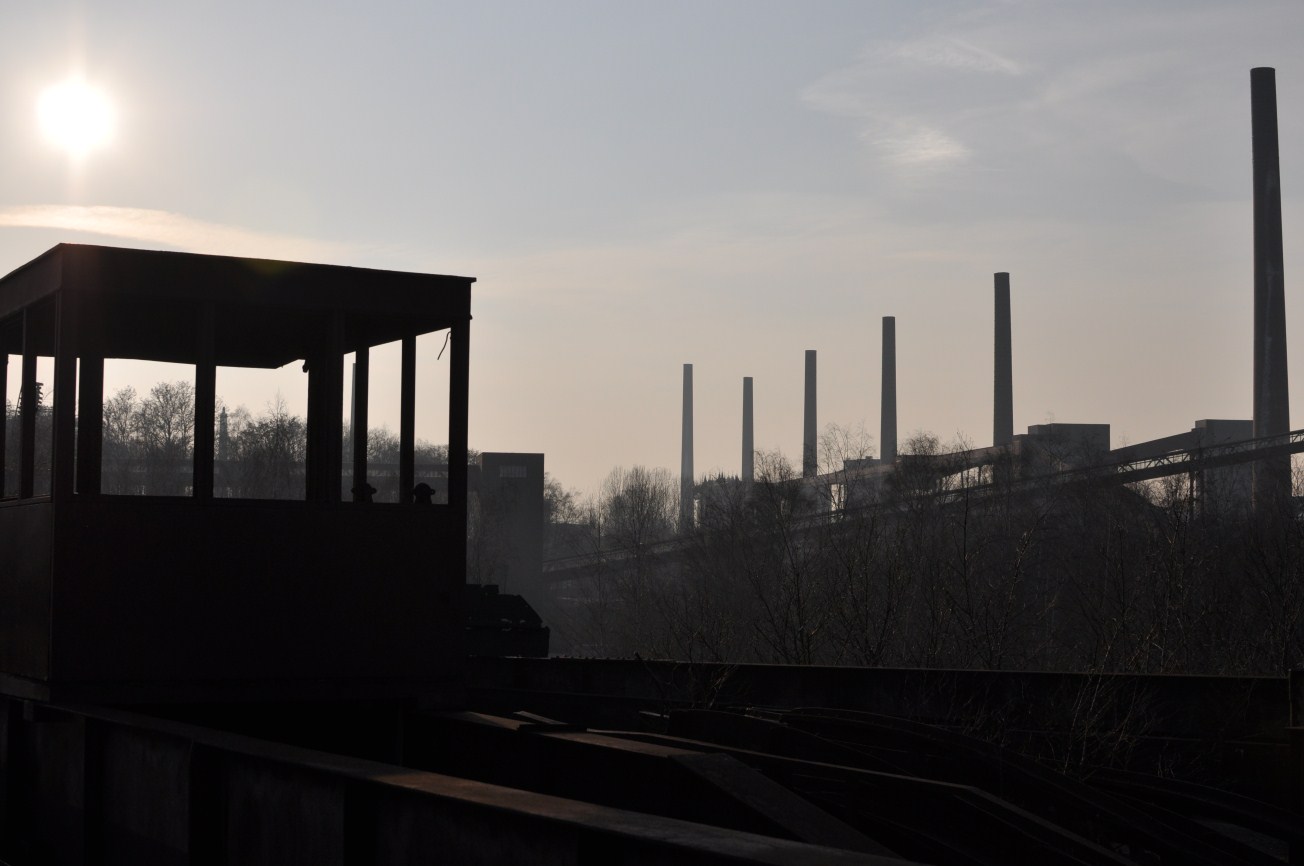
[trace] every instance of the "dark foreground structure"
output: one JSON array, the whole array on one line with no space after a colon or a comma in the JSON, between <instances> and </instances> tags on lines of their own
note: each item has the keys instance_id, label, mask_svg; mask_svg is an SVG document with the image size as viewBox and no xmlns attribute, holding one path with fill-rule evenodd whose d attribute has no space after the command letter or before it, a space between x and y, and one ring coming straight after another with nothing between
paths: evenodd
<instances>
[{"instance_id":1,"label":"dark foreground structure","mask_svg":"<svg viewBox=\"0 0 1304 866\"><path fill-rule=\"evenodd\" d=\"M1298 814L1301 692L1282 679L1100 678L527 659L466 658L465 649L504 620L491 605L466 628L464 593L483 607L492 591L464 589L467 490L466 411L471 279L62 244L0 281L0 343L21 372L16 454L4 455L0 532L0 858L13 863L227 864L1014 863L1300 863L1304 841ZM306 480L300 501L252 501L214 495L214 385L219 367L265 367L303 364L309 398ZM195 368L194 443L188 482L175 496L109 495L101 491L104 359L173 360ZM402 343L399 502L371 501L365 437L342 455L343 357L355 352L353 423L365 430L369 347ZM415 484L413 423L418 335L449 330L449 461L436 485ZM520 634L547 634L522 612ZM53 369L53 393L38 378Z\"/></svg>"},{"instance_id":2,"label":"dark foreground structure","mask_svg":"<svg viewBox=\"0 0 1304 866\"><path fill-rule=\"evenodd\" d=\"M471 279L61 244L0 281L0 348L5 370L21 367L19 403L19 453L7 455L0 520L0 667L8 693L43 699L151 699L191 692L200 698L430 692L453 682L460 668L456 612L465 572L466 400ZM308 397L306 487L301 501L234 500L214 497L215 384L218 368L271 368L291 363L306 369ZM101 493L105 359L132 359L194 366L193 467L180 496L120 496ZM365 408L368 349L394 340L403 343L400 503L342 502L343 355L352 351L359 361L353 398ZM413 412L415 401L415 337L444 328L451 332L447 503L413 503ZM365 438L353 459L353 484L366 484ZM52 367L53 380L38 384L38 370Z\"/></svg>"},{"instance_id":3,"label":"dark foreground structure","mask_svg":"<svg viewBox=\"0 0 1304 866\"><path fill-rule=\"evenodd\" d=\"M115 707L0 698L1 852L7 863L679 864L683 863L846 864L857 863L1298 864L1304 840L1299 813L1240 792L1177 778L1178 773L1234 778L1264 798L1301 771L1300 728L1287 744L1282 681L1181 682L1182 678L1128 678L1089 685L1138 701L1154 718L1136 732L1110 718L1094 730L1079 730L1058 701L1081 684L1054 677L917 671L736 669L669 663L494 659L474 663L463 710L417 701L213 702ZM1011 726L1004 746L971 733L981 707L998 711L1002 699L1020 722L1046 711L1068 729ZM1091 767L1072 760L1111 740L1130 739L1134 768ZM731 702L768 694L792 703L782 706ZM922 707L930 724L882 711L912 715ZM805 695L834 700L807 707Z\"/></svg>"}]
</instances>

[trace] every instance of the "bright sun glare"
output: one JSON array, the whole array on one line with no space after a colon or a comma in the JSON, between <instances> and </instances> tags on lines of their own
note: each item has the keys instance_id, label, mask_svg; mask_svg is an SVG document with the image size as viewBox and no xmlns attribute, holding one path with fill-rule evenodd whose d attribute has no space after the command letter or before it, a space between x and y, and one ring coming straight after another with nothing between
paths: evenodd
<instances>
[{"instance_id":1,"label":"bright sun glare","mask_svg":"<svg viewBox=\"0 0 1304 866\"><path fill-rule=\"evenodd\" d=\"M72 79L66 82L49 87L41 94L38 105L38 113L42 131L48 140L77 158L83 157L92 150L106 143L111 137L113 129L113 113L110 103L102 91L79 80Z\"/></svg>"}]
</instances>

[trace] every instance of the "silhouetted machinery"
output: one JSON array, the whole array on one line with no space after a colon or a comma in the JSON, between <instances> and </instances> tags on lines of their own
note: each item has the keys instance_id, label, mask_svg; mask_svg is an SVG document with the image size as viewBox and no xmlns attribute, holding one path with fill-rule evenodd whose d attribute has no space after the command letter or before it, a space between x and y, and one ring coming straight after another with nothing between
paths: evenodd
<instances>
[{"instance_id":1,"label":"silhouetted machinery","mask_svg":"<svg viewBox=\"0 0 1304 866\"><path fill-rule=\"evenodd\" d=\"M0 389L17 380L0 398L17 401L17 431L0 431L4 475L0 507L0 666L9 693L52 699L144 700L217 697L427 693L455 680L461 668L459 605L465 575L468 343L472 278L62 244L0 280ZM307 447L303 497L296 501L229 499L215 494L215 391L218 368L276 368L301 361L307 377ZM111 495L102 484L105 360L134 359L194 365L194 463L181 495ZM355 352L354 417L365 430L370 348L397 341L401 344L401 420L397 502L347 501L343 494L344 355ZM414 443L418 335L448 329L448 450L444 502L415 502ZM365 489L368 466L364 436L352 455L352 490Z\"/></svg>"},{"instance_id":2,"label":"silhouetted machinery","mask_svg":"<svg viewBox=\"0 0 1304 866\"><path fill-rule=\"evenodd\" d=\"M550 631L530 604L520 595L500 593L498 586L492 584L478 585L467 584L464 591L464 608L467 626L465 649L469 655L547 657Z\"/></svg>"}]
</instances>

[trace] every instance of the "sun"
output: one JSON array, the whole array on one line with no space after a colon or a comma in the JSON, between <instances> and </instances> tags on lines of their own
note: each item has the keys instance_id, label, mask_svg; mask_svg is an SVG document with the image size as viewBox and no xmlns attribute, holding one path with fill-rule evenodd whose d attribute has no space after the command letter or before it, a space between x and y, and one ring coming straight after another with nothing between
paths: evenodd
<instances>
[{"instance_id":1,"label":"sun","mask_svg":"<svg viewBox=\"0 0 1304 866\"><path fill-rule=\"evenodd\" d=\"M78 79L71 79L60 84L52 85L43 91L38 102L38 116L42 132L50 142L63 149L75 158L82 158L91 151L107 143L112 137L114 122L112 106L103 91Z\"/></svg>"}]
</instances>

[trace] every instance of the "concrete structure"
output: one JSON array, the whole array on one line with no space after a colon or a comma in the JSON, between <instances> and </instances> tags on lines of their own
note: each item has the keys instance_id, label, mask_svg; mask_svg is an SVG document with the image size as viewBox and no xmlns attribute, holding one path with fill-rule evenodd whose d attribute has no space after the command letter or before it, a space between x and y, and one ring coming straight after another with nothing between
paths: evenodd
<instances>
[{"instance_id":1,"label":"concrete structure","mask_svg":"<svg viewBox=\"0 0 1304 866\"><path fill-rule=\"evenodd\" d=\"M477 457L477 470L470 479L476 494L481 545L485 550L476 552L482 556L493 556L493 563L482 563L481 582L495 584L505 592L524 595L531 602L538 602L543 555L545 458L541 453L516 453L484 452Z\"/></svg>"},{"instance_id":2,"label":"concrete structure","mask_svg":"<svg viewBox=\"0 0 1304 866\"><path fill-rule=\"evenodd\" d=\"M1251 70L1251 94L1254 201L1254 437L1284 436L1290 430L1283 272L1284 268L1275 79L1275 69L1263 67ZM1254 468L1254 498L1256 508L1265 505L1275 507L1289 500L1291 489L1290 460L1284 456L1262 460Z\"/></svg>"},{"instance_id":3,"label":"concrete structure","mask_svg":"<svg viewBox=\"0 0 1304 866\"><path fill-rule=\"evenodd\" d=\"M1253 438L1253 422L1249 420L1204 419L1196 421L1190 431L1120 447L1112 450L1109 455L1111 461L1119 462L1158 457L1170 453L1244 441Z\"/></svg>"},{"instance_id":4,"label":"concrete structure","mask_svg":"<svg viewBox=\"0 0 1304 866\"><path fill-rule=\"evenodd\" d=\"M995 273L994 405L993 446L1009 445L1013 440L1012 353L1009 273Z\"/></svg>"},{"instance_id":5,"label":"concrete structure","mask_svg":"<svg viewBox=\"0 0 1304 866\"><path fill-rule=\"evenodd\" d=\"M816 350L806 350L805 357L803 436L802 469L803 477L814 478L818 473L818 445L816 379Z\"/></svg>"},{"instance_id":6,"label":"concrete structure","mask_svg":"<svg viewBox=\"0 0 1304 866\"><path fill-rule=\"evenodd\" d=\"M743 377L742 431L741 480L746 483L751 483L754 479L754 466L755 454L754 443L753 390L753 377Z\"/></svg>"},{"instance_id":7,"label":"concrete structure","mask_svg":"<svg viewBox=\"0 0 1304 866\"><path fill-rule=\"evenodd\" d=\"M692 364L685 363L683 367L683 381L681 447L680 497L679 524L680 531L689 531L693 524L694 477L693 406L693 371Z\"/></svg>"},{"instance_id":8,"label":"concrete structure","mask_svg":"<svg viewBox=\"0 0 1304 866\"><path fill-rule=\"evenodd\" d=\"M1253 438L1253 422L1249 419L1202 419L1195 422L1192 431L1195 435L1200 446L1218 445L1243 441Z\"/></svg>"},{"instance_id":9,"label":"concrete structure","mask_svg":"<svg viewBox=\"0 0 1304 866\"><path fill-rule=\"evenodd\" d=\"M210 256L61 244L0 280L0 357L21 356L23 389L18 483L0 507L0 679L24 695L109 696L116 702L162 694L196 696L278 694L424 691L451 681L460 665L458 601L465 576L468 347L471 279ZM345 354L396 340L413 348L418 334L451 329L449 424L448 503L422 506L412 501L414 437L406 426L401 433L402 503L349 502L341 496ZM277 368L306 366L308 405L304 500L233 500L214 497L216 368ZM122 496L102 493L104 363L113 357L193 364L195 431L189 486L178 486L178 495ZM37 367L39 359L53 359L52 463L37 463ZM405 414L413 409L415 351L402 364L401 389ZM366 367L359 363L356 393L365 403ZM353 476L366 483L365 453ZM384 629L357 627L383 621Z\"/></svg>"},{"instance_id":10,"label":"concrete structure","mask_svg":"<svg viewBox=\"0 0 1304 866\"><path fill-rule=\"evenodd\" d=\"M389 705L229 706L194 724L115 708L47 706L0 695L0 766L4 771L4 798L0 800L0 857L10 863L74 864L375 864L452 863L473 866L520 863L566 866L632 862L652 866L716 863L909 866L908 861L847 850L863 837L819 811L802 823L804 801L784 790L786 810L767 821L752 792L768 780L743 766L727 765L750 789L719 773L722 758L707 754L695 767L682 760L685 749L650 748L628 740L610 744L577 768L575 755L529 764L507 753L512 743L468 743L475 731L440 743L440 718ZM518 742L529 736L551 744L559 737L535 722L465 713L452 716L496 724ZM518 769L509 786L428 769L460 759L486 772L506 766ZM527 789L531 765L588 788L569 797ZM641 792L656 784L656 795L620 809L620 791ZM674 806L676 793L696 814Z\"/></svg>"},{"instance_id":11,"label":"concrete structure","mask_svg":"<svg viewBox=\"0 0 1304 866\"><path fill-rule=\"evenodd\" d=\"M880 438L880 461L885 464L891 464L896 460L897 443L896 357L895 344L895 317L885 316L882 320L881 411Z\"/></svg>"},{"instance_id":12,"label":"concrete structure","mask_svg":"<svg viewBox=\"0 0 1304 866\"><path fill-rule=\"evenodd\" d=\"M1254 436L1252 420L1203 419L1196 421L1190 431L1117 448L1110 452L1108 461L1117 463L1160 458L1180 452L1202 453L1204 450L1252 440ZM1191 478L1192 492L1204 507L1214 502L1239 504L1249 500L1252 491L1253 463L1238 463L1199 471Z\"/></svg>"},{"instance_id":13,"label":"concrete structure","mask_svg":"<svg viewBox=\"0 0 1304 866\"><path fill-rule=\"evenodd\" d=\"M1201 471L1191 480L1195 487L1194 493L1204 509L1214 503L1243 503L1251 497L1253 481L1253 464L1240 464ZM1198 448L1207 448L1250 440L1253 436L1253 420L1204 419L1196 421L1192 431Z\"/></svg>"},{"instance_id":14,"label":"concrete structure","mask_svg":"<svg viewBox=\"0 0 1304 866\"><path fill-rule=\"evenodd\" d=\"M1093 423L1056 423L1029 426L1027 434L1016 437L1020 452L1029 456L1029 446L1035 446L1037 453L1033 459L1048 459L1054 468L1059 469L1094 465L1104 462L1110 451L1110 425Z\"/></svg>"}]
</instances>

